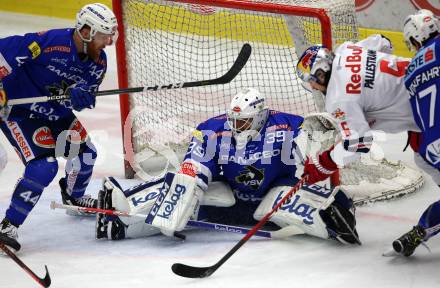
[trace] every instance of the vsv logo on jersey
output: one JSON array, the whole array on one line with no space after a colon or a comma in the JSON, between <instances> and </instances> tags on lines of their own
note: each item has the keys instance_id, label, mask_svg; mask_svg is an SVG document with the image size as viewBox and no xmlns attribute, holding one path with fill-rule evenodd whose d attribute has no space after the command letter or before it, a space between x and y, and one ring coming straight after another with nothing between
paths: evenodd
<instances>
[{"instance_id":1,"label":"vsv logo on jersey","mask_svg":"<svg viewBox=\"0 0 440 288\"><path fill-rule=\"evenodd\" d=\"M174 191L170 198L171 199L166 201L165 200L162 214L158 214L157 216L162 218L169 219L169 218L173 212L177 203L185 192L186 192L186 187L182 185L178 184L175 187Z\"/></svg>"},{"instance_id":2,"label":"vsv logo on jersey","mask_svg":"<svg viewBox=\"0 0 440 288\"><path fill-rule=\"evenodd\" d=\"M281 205L279 209L290 213L293 213L303 218L303 223L307 225L311 225L315 222L314 221L312 213L316 211L317 209L312 207L308 204L299 202L301 198L301 196L299 195L295 195L294 197L287 200L287 202L282 205ZM284 191L281 191L276 198L272 206L273 209L279 202L283 197Z\"/></svg>"},{"instance_id":3,"label":"vsv logo on jersey","mask_svg":"<svg viewBox=\"0 0 440 288\"><path fill-rule=\"evenodd\" d=\"M438 166L437 166L440 162L440 139L437 139L437 140L431 143L427 146L426 153L426 159L431 163L438 168Z\"/></svg>"},{"instance_id":4,"label":"vsv logo on jersey","mask_svg":"<svg viewBox=\"0 0 440 288\"><path fill-rule=\"evenodd\" d=\"M238 183L248 186L252 189L254 190L258 190L264 179L264 169L259 169L253 166L250 165L245 167L245 170L241 171L239 176L236 177L235 180Z\"/></svg>"}]
</instances>

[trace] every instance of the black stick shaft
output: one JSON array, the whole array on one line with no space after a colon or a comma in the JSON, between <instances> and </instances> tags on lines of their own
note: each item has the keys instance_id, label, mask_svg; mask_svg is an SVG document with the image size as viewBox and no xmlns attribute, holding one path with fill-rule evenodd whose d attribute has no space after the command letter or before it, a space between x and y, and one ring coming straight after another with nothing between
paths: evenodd
<instances>
[{"instance_id":1,"label":"black stick shaft","mask_svg":"<svg viewBox=\"0 0 440 288\"><path fill-rule=\"evenodd\" d=\"M196 87L213 85L226 84L233 80L243 68L247 62L251 54L252 48L247 42L242 47L234 63L226 73L220 77L214 79L186 82L174 83L162 85L158 85L147 87L137 87L118 89L106 90L97 92L95 96L103 96L120 94L141 92L145 90L150 91L154 91L166 89L174 89ZM25 98L15 99L11 99L6 103L10 106L17 105L62 100L70 99L70 95L54 95L52 96L42 96Z\"/></svg>"},{"instance_id":2,"label":"black stick shaft","mask_svg":"<svg viewBox=\"0 0 440 288\"><path fill-rule=\"evenodd\" d=\"M308 176L304 176L295 186L291 188L287 194L278 202L276 206L261 219L243 238L214 265L207 267L196 267L178 263L172 264L172 271L176 274L183 277L192 278L204 278L209 276L212 274L224 263L242 246L259 230L280 207L298 191L305 182Z\"/></svg>"}]
</instances>

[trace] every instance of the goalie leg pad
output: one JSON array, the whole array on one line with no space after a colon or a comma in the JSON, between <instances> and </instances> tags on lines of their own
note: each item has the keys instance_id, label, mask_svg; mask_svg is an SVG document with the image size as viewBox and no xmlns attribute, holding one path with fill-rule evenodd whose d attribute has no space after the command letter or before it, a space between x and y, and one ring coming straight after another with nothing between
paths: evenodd
<instances>
[{"instance_id":1,"label":"goalie leg pad","mask_svg":"<svg viewBox=\"0 0 440 288\"><path fill-rule=\"evenodd\" d=\"M183 230L191 216L197 213L200 201L202 200L203 192L196 184L196 178L182 173L175 174L170 172L166 174L163 185L159 190L160 192L145 222L160 229L162 233L168 236L173 236L175 231L179 231Z\"/></svg>"},{"instance_id":2,"label":"goalie leg pad","mask_svg":"<svg viewBox=\"0 0 440 288\"><path fill-rule=\"evenodd\" d=\"M312 185L305 185L300 189L275 212L269 220L281 227L295 226L296 230L301 230L306 234L325 239L332 238L338 240L342 239L344 243L356 243L355 241L351 242L351 238L340 237L341 232L346 232L348 228L344 230L345 226L342 226L341 222L347 222L351 223L350 229L355 232L354 225L355 225L354 216L349 218L346 212L349 211L346 207L352 207L352 203L342 190L336 189L330 189L314 184ZM276 206L277 204L292 187L289 186L273 187L260 204L254 214L255 219L259 220ZM347 218L330 221L327 216L331 212L334 214L340 213ZM337 212L333 210L339 208Z\"/></svg>"},{"instance_id":3,"label":"goalie leg pad","mask_svg":"<svg viewBox=\"0 0 440 288\"><path fill-rule=\"evenodd\" d=\"M118 182L112 177L104 178L102 190L99 192L98 203L98 207L104 209L116 210L130 213L131 214L148 214L150 211L159 193L157 189L161 187L163 181L157 181L145 182L130 188L124 192ZM96 217L96 239L106 238L114 240L118 240L126 238L136 238L154 235L160 233L160 230L150 225L145 223L145 218L133 216L134 217L122 217L110 216L98 213Z\"/></svg>"}]
</instances>

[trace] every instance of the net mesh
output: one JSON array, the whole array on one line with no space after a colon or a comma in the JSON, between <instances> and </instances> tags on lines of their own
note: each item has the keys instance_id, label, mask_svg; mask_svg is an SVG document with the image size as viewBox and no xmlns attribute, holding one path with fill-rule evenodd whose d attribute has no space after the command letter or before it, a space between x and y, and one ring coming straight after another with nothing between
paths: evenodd
<instances>
[{"instance_id":1,"label":"net mesh","mask_svg":"<svg viewBox=\"0 0 440 288\"><path fill-rule=\"evenodd\" d=\"M193 130L197 124L211 117L224 113L233 95L244 87L256 87L265 95L271 109L302 115L318 110L311 94L303 89L297 76L295 69L298 57L308 47L322 42L321 26L316 18L265 12L265 4L275 4L319 8L325 9L331 20L333 46L347 40L357 39L357 29L354 11L354 1L340 0L325 1L311 0L307 1L293 0L256 0L248 2L261 4L260 11L216 7L202 4L211 1L200 1L198 5L166 1L154 1L122 0L123 21L125 36L129 87L142 86L151 86L216 78L225 74L234 62L244 43L250 43L252 47L251 57L241 72L229 84L170 90L149 91L130 95L130 114L133 150L138 162L144 162L143 166L157 166L157 161L152 161L151 155L165 155L170 151L181 152L185 150Z\"/></svg>"}]
</instances>

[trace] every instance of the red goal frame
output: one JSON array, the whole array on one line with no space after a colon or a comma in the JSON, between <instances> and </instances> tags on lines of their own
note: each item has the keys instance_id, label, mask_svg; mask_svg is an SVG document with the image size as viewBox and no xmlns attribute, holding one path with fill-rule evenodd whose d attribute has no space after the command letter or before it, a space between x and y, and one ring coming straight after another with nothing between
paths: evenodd
<instances>
[{"instance_id":1,"label":"red goal frame","mask_svg":"<svg viewBox=\"0 0 440 288\"><path fill-rule=\"evenodd\" d=\"M296 6L291 6L283 4L266 3L258 2L252 2L241 0L172 0L176 2L203 5L249 10L278 14L284 14L288 15L309 17L318 19L321 27L321 33L322 39L321 43L332 50L332 40L331 21L325 9ZM128 88L128 79L126 55L126 48L124 27L124 23L122 17L123 13L122 0L112 0L113 9L118 21L118 26L119 38L116 44L116 52L118 81L119 89ZM130 179L134 177L134 172L130 164L133 161L134 155L132 148L125 147L131 144L131 131L125 131L125 124L128 119L130 111L130 104L128 94L120 94L120 108L121 126L123 145L125 177Z\"/></svg>"}]
</instances>

